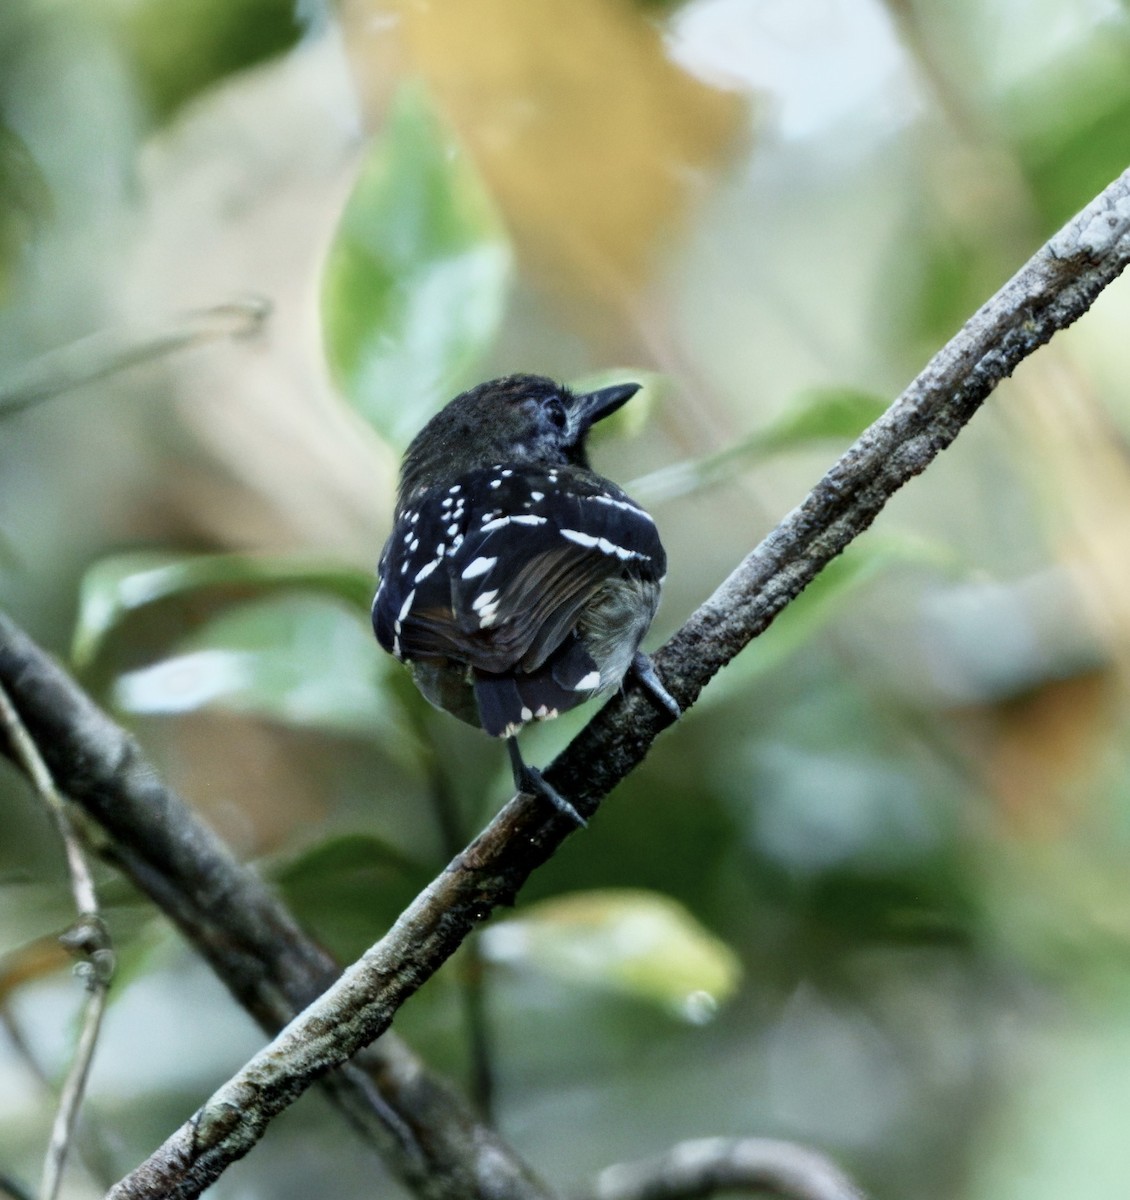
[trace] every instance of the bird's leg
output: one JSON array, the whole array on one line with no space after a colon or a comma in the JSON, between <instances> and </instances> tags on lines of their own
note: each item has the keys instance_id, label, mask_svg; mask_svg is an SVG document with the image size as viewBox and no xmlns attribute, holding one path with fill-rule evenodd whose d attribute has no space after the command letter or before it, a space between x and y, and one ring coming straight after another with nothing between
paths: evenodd
<instances>
[{"instance_id":1,"label":"bird's leg","mask_svg":"<svg viewBox=\"0 0 1130 1200\"><path fill-rule=\"evenodd\" d=\"M512 768L515 787L523 793L544 798L563 815L575 822L579 827L587 827L587 822L569 801L564 798L548 783L537 769L526 764L521 756L516 737L511 735L506 740Z\"/></svg>"},{"instance_id":2,"label":"bird's leg","mask_svg":"<svg viewBox=\"0 0 1130 1200\"><path fill-rule=\"evenodd\" d=\"M669 693L659 678L649 657L641 651L635 654L630 668L645 691L676 721L682 714L679 704Z\"/></svg>"}]
</instances>

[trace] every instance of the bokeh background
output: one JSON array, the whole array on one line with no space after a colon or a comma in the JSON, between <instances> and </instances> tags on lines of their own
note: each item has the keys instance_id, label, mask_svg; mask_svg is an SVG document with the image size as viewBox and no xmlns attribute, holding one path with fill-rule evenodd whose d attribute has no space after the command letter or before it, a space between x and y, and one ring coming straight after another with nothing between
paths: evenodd
<instances>
[{"instance_id":1,"label":"bokeh background","mask_svg":"<svg viewBox=\"0 0 1130 1200\"><path fill-rule=\"evenodd\" d=\"M516 369L577 381L637 377L648 386L595 445L597 463L653 509L669 549L670 576L653 643L681 622L988 295L1066 219L1130 163L1130 5L1112 0L571 0L24 0L0 6L0 601L131 728L168 777L340 955L357 955L508 792L500 748L423 707L370 639L365 612L404 442L460 386ZM498 1125L539 1170L562 1187L690 1136L751 1133L803 1140L831 1154L880 1199L1123 1198L1130 1189L1130 755L1126 749L1130 621L1130 283L1123 281L1001 388L956 444L731 668L504 915L405 1008L396 1026L433 1066L480 1091L486 1062ZM261 1043L261 1035L160 917L106 871L102 887L121 962L67 1197L94 1197L156 1145ZM20 778L5 766L0 786L0 1171L33 1183L75 1031L79 989L53 939L72 917L58 844ZM306 1096L213 1188L215 1197L402 1194L315 1093ZM545 762L578 725L568 718L529 734L527 757Z\"/></svg>"}]
</instances>

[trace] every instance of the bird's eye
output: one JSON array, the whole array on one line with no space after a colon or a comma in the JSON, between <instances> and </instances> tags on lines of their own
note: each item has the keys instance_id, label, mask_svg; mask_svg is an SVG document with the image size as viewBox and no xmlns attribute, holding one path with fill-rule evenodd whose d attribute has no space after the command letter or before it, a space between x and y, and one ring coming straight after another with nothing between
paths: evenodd
<instances>
[{"instance_id":1,"label":"bird's eye","mask_svg":"<svg viewBox=\"0 0 1130 1200\"><path fill-rule=\"evenodd\" d=\"M554 397L546 403L545 408L546 415L551 423L559 429L563 429L567 422L567 416L564 405L560 399Z\"/></svg>"}]
</instances>

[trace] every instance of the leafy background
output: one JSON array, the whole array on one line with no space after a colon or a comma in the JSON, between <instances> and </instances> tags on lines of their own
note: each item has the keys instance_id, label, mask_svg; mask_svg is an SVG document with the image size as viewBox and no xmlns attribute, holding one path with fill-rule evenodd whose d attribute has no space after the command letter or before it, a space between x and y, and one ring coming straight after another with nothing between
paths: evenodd
<instances>
[{"instance_id":1,"label":"leafy background","mask_svg":"<svg viewBox=\"0 0 1130 1200\"><path fill-rule=\"evenodd\" d=\"M461 385L518 368L578 381L636 376L648 386L595 445L598 462L655 511L672 561L656 642L694 607L970 313L1057 225L1130 162L1130 13L1111 0L691 0L683 4L525 0L191 0L7 0L0 21L0 600L135 731L165 773L338 953L357 954L507 792L499 748L424 706L371 639L365 615L403 443ZM806 1140L837 1156L878 1197L993 1199L1125 1195L1130 1159L1124 1124L1130 1056L1130 768L1125 697L1130 645L1128 286L1124 281L1005 385L955 446L735 664L502 918L405 1008L396 1025L435 1067L470 1081L473 1013L494 1075L496 1121L538 1168L563 1185L691 1135L755 1133ZM65 1194L92 1197L146 1153L261 1042L257 1032L160 918L108 873L103 886L123 965L93 1077L84 1152ZM5 767L0 784L0 1170L34 1180L72 1035L77 988L52 940L70 917L58 846L21 782ZM307 1096L213 1189L216 1197L400 1194L315 1095ZM585 716L530 732L527 756L544 762Z\"/></svg>"}]
</instances>

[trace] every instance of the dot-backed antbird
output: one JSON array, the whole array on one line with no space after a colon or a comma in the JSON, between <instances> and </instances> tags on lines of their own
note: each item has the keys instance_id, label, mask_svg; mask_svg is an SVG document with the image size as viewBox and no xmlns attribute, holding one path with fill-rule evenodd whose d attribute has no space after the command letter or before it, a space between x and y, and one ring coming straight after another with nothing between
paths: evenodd
<instances>
[{"instance_id":1,"label":"dot-backed antbird","mask_svg":"<svg viewBox=\"0 0 1130 1200\"><path fill-rule=\"evenodd\" d=\"M543 797L583 825L578 812L521 758L515 736L527 723L551 718L617 686L630 669L673 717L678 709L638 647L655 614L667 565L653 519L613 483L590 469L584 443L593 424L620 408L640 387L632 382L578 395L544 377L519 374L487 382L458 396L426 424L408 448L402 464L393 531L382 552L372 619L381 647L407 664L419 689L431 703L507 742L517 789Z\"/></svg>"}]
</instances>

